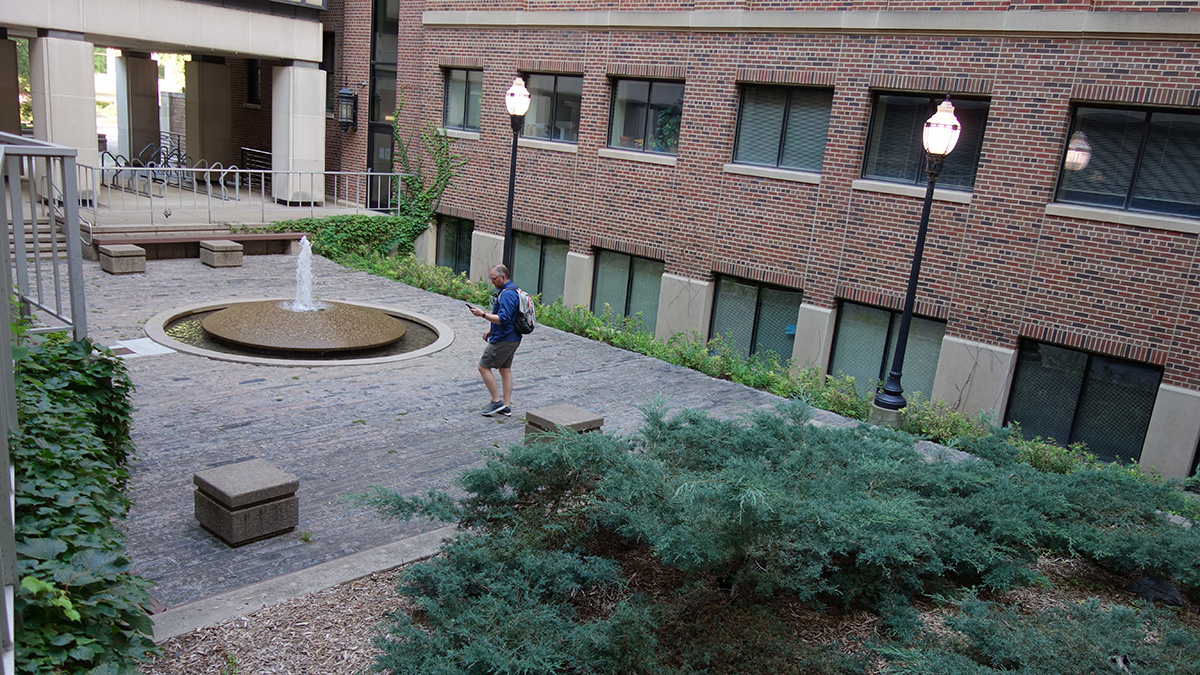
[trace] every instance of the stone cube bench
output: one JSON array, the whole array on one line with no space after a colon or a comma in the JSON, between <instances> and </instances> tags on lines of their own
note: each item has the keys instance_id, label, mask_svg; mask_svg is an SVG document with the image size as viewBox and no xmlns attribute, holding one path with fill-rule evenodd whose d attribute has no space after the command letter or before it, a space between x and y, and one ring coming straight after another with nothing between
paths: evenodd
<instances>
[{"instance_id":1,"label":"stone cube bench","mask_svg":"<svg viewBox=\"0 0 1200 675\"><path fill-rule=\"evenodd\" d=\"M235 267L242 266L243 260L243 244L227 239L216 239L214 240L203 240L199 241L201 262L205 265L211 267Z\"/></svg>"},{"instance_id":2,"label":"stone cube bench","mask_svg":"<svg viewBox=\"0 0 1200 675\"><path fill-rule=\"evenodd\" d=\"M111 244L99 246L99 262L102 270L111 274L145 273L146 252L142 247L131 244Z\"/></svg>"},{"instance_id":3,"label":"stone cube bench","mask_svg":"<svg viewBox=\"0 0 1200 675\"><path fill-rule=\"evenodd\" d=\"M201 526L230 546L235 547L291 531L298 523L298 497L294 494L298 488L297 478L260 459L252 459L209 469L194 474L194 513Z\"/></svg>"},{"instance_id":4,"label":"stone cube bench","mask_svg":"<svg viewBox=\"0 0 1200 675\"><path fill-rule=\"evenodd\" d=\"M581 433L600 431L604 421L603 417L569 404L558 404L551 406L528 411L524 415L526 421L525 436L526 440L537 435L555 431L561 428L569 429Z\"/></svg>"}]
</instances>

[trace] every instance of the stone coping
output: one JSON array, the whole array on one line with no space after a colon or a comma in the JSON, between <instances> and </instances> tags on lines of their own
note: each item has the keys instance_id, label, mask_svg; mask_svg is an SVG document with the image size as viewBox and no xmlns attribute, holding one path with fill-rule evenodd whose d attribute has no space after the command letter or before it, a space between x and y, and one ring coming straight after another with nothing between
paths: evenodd
<instances>
[{"instance_id":1,"label":"stone coping","mask_svg":"<svg viewBox=\"0 0 1200 675\"><path fill-rule=\"evenodd\" d=\"M431 344L411 352L389 356L354 359L327 360L323 359L286 359L234 354L215 351L179 342L166 334L164 327L171 322L188 315L225 308L232 304L253 301L286 301L292 298L248 298L199 303L171 309L155 315L146 322L145 332L154 342L181 352L218 360L262 365L297 367L371 365L399 362L422 357L445 349L453 343L455 335L452 329L444 322L390 306L363 302L348 303L379 310L392 315L427 326L438 334L438 338Z\"/></svg>"}]
</instances>

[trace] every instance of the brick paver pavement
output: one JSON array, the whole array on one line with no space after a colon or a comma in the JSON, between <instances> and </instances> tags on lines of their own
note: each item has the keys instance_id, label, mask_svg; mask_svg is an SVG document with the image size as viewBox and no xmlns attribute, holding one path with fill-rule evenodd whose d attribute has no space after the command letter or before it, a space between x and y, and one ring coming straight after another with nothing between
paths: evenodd
<instances>
[{"instance_id":1,"label":"brick paver pavement","mask_svg":"<svg viewBox=\"0 0 1200 675\"><path fill-rule=\"evenodd\" d=\"M127 550L138 573L156 583L153 594L168 608L404 538L430 526L389 522L344 497L379 484L412 494L453 487L455 475L482 462L478 450L518 442L523 434L522 410L568 402L604 416L606 432L631 433L640 425L638 406L657 393L666 394L672 408L695 407L724 418L775 405L777 397L542 326L524 340L515 360L514 417L494 420L478 414L488 397L476 370L485 323L469 315L462 302L344 268L314 256L314 297L394 305L447 323L457 334L452 346L434 355L386 365L283 367L231 363L177 352L126 359L136 388L133 438L138 451L130 482L134 503L127 524ZM245 256L243 267L212 269L193 259L148 261L146 274L109 276L85 261L89 333L101 345L144 337L144 323L159 312L198 302L292 296L295 273L295 256ZM261 458L299 477L300 522L295 532L231 550L198 526L192 515L192 475L199 470L247 458Z\"/></svg>"}]
</instances>

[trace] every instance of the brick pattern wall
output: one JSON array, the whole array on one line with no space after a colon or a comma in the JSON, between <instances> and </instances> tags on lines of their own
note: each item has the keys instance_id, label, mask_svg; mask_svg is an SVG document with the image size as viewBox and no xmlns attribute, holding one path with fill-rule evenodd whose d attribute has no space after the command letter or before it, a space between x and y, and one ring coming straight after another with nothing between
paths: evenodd
<instances>
[{"instance_id":1,"label":"brick pattern wall","mask_svg":"<svg viewBox=\"0 0 1200 675\"><path fill-rule=\"evenodd\" d=\"M247 75L249 59L227 59L231 70L233 117L233 140L237 148L247 148L271 152L273 71L274 67L279 65L278 61L260 60L260 95L258 104L248 103ZM239 164L243 161L239 150L237 155Z\"/></svg>"},{"instance_id":2,"label":"brick pattern wall","mask_svg":"<svg viewBox=\"0 0 1200 675\"><path fill-rule=\"evenodd\" d=\"M523 29L424 28L422 10L467 10L461 2L406 3L400 30L401 80L410 93L401 129L441 122L443 67L476 63L484 72L480 138L455 142L469 162L443 202L443 212L469 211L481 232L503 233L511 136L502 96L515 74L529 71L582 73L584 94L577 154L522 147L518 153L515 209L517 230L568 235L574 252L591 253L594 247L647 252L665 261L667 272L705 281L720 273L802 289L807 303L830 308L845 299L901 308L922 199L852 188L861 174L874 90L983 95L990 99L989 121L970 204L935 200L918 291L918 313L947 320L948 335L1012 348L1024 336L1164 365L1164 383L1200 389L1200 264L1196 235L1045 215L1045 206L1052 202L1073 101L1111 102L1194 107L1200 103L1197 42L1000 36L933 36ZM731 161L741 82L786 83L831 87L835 95L819 185L726 173L721 168ZM612 81L617 76L682 78L686 83L677 165L667 166L599 156L606 144ZM1196 3L1072 2L1049 5L1023 1L873 3L648 1L586 3L594 10L689 10L872 9L1196 11ZM581 9L579 3L554 0L471 2L469 9L540 10Z\"/></svg>"}]
</instances>

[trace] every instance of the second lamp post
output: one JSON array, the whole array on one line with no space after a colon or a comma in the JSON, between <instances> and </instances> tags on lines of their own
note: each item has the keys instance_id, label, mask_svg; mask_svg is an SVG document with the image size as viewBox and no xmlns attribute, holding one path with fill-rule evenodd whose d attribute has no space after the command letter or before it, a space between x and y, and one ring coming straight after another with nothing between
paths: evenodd
<instances>
[{"instance_id":1,"label":"second lamp post","mask_svg":"<svg viewBox=\"0 0 1200 675\"><path fill-rule=\"evenodd\" d=\"M512 276L513 248L513 237L512 228L518 141L524 126L524 118L530 106L530 94L521 77L516 77L506 94L505 101L506 108L510 116L510 120L513 133L511 155L510 174L506 221L504 234L502 260L510 277Z\"/></svg>"},{"instance_id":2,"label":"second lamp post","mask_svg":"<svg viewBox=\"0 0 1200 675\"><path fill-rule=\"evenodd\" d=\"M922 139L926 155L926 169L928 180L921 217L891 369L882 388L874 397L874 405L886 411L898 411L907 405L901 384L901 377L909 330L915 299L927 229L936 182L944 166L947 156L957 143L961 129L948 96L938 107L936 113L925 122Z\"/></svg>"}]
</instances>

